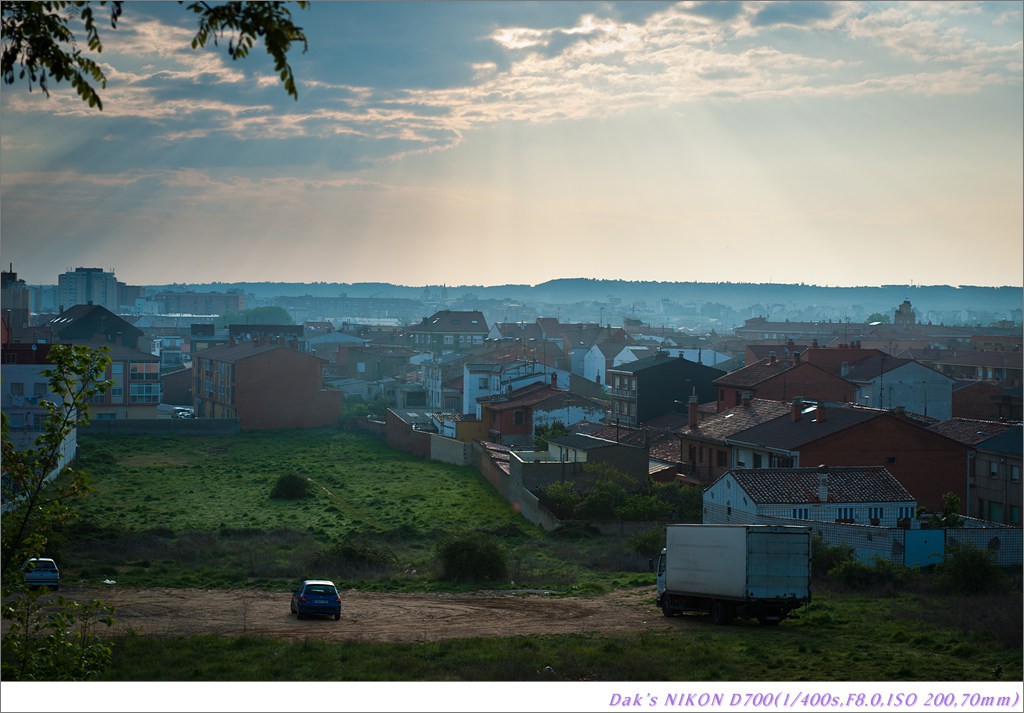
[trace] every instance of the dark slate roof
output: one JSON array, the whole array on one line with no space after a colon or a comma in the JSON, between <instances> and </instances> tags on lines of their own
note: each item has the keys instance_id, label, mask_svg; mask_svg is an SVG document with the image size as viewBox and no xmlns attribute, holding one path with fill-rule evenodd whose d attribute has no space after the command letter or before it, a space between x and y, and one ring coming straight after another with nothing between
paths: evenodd
<instances>
[{"instance_id":1,"label":"dark slate roof","mask_svg":"<svg viewBox=\"0 0 1024 713\"><path fill-rule=\"evenodd\" d=\"M489 330L482 311L460 311L442 310L425 319L421 323L410 325L406 330L410 332L422 333L427 332L443 334L452 333L468 333L485 335Z\"/></svg>"},{"instance_id":2,"label":"dark slate roof","mask_svg":"<svg viewBox=\"0 0 1024 713\"><path fill-rule=\"evenodd\" d=\"M680 435L696 438L715 440L722 440L734 434L791 413L791 407L788 402L754 398L749 401L749 406L739 405L709 417L705 417L694 427L685 425L677 430Z\"/></svg>"},{"instance_id":3,"label":"dark slate roof","mask_svg":"<svg viewBox=\"0 0 1024 713\"><path fill-rule=\"evenodd\" d=\"M747 429L733 433L730 437L740 442L792 450L809 443L880 416L886 412L872 409L833 407L824 407L825 418L823 422L817 420L817 404L808 404L803 407L800 420L794 422L788 413Z\"/></svg>"},{"instance_id":4,"label":"dark slate roof","mask_svg":"<svg viewBox=\"0 0 1024 713\"><path fill-rule=\"evenodd\" d=\"M1024 452L1024 430L1020 423L1009 428L1000 434L976 444L978 449L1020 458Z\"/></svg>"},{"instance_id":5,"label":"dark slate roof","mask_svg":"<svg viewBox=\"0 0 1024 713\"><path fill-rule=\"evenodd\" d=\"M766 358L731 372L714 380L714 384L741 388L754 386L795 366L793 361L789 359L776 359Z\"/></svg>"},{"instance_id":6,"label":"dark slate roof","mask_svg":"<svg viewBox=\"0 0 1024 713\"><path fill-rule=\"evenodd\" d=\"M570 434L570 435L553 438L548 439L548 442L578 450L590 450L617 445L615 442L582 434Z\"/></svg>"},{"instance_id":7,"label":"dark slate roof","mask_svg":"<svg viewBox=\"0 0 1024 713\"><path fill-rule=\"evenodd\" d=\"M728 471L755 504L773 504L777 503L796 504L820 502L819 493L819 479L822 471L821 467L782 469L736 469ZM887 502L914 502L914 498L888 470L881 466L863 466L859 467L829 467L824 469L828 474L827 503Z\"/></svg>"},{"instance_id":8,"label":"dark slate roof","mask_svg":"<svg viewBox=\"0 0 1024 713\"><path fill-rule=\"evenodd\" d=\"M953 440L970 446L974 446L993 437L1001 434L1018 424L1009 422L973 419L956 417L928 426L928 429Z\"/></svg>"}]
</instances>

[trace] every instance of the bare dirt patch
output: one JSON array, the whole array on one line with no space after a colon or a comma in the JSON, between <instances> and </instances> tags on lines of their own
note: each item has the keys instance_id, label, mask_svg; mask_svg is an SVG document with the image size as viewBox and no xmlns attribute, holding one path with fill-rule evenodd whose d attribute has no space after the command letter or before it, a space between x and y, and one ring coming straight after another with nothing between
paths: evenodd
<instances>
[{"instance_id":1,"label":"bare dirt patch","mask_svg":"<svg viewBox=\"0 0 1024 713\"><path fill-rule=\"evenodd\" d=\"M299 620L289 612L289 594L254 590L129 589L113 586L104 588L62 587L61 595L81 601L96 598L114 606L116 623L107 633L118 635L132 632L143 635L182 636L205 634L228 636L264 636L287 640L357 640L383 642L417 642L481 636L503 637L546 634L635 632L644 629L684 626L687 618L666 619L654 605L654 587L621 590L595 597L561 597L532 593L415 594L342 591L343 610L340 622L328 617Z\"/></svg>"}]
</instances>

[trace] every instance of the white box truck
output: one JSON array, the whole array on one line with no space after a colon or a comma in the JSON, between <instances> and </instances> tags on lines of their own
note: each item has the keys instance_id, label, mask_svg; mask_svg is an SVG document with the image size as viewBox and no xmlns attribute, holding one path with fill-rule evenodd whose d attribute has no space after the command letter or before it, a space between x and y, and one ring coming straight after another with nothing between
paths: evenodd
<instances>
[{"instance_id":1,"label":"white box truck","mask_svg":"<svg viewBox=\"0 0 1024 713\"><path fill-rule=\"evenodd\" d=\"M810 601L811 551L811 528L800 526L680 524L666 526L666 545L660 556L657 571L657 604L667 618L688 611L708 612L715 624L728 624L735 618L757 618L761 624L773 625L792 617L789 613Z\"/></svg>"}]
</instances>

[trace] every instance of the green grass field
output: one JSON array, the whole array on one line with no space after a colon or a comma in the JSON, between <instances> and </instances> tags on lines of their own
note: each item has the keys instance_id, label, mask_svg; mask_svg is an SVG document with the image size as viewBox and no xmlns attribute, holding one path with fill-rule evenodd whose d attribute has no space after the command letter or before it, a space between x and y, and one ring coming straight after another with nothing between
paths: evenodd
<instances>
[{"instance_id":1,"label":"green grass field","mask_svg":"<svg viewBox=\"0 0 1024 713\"><path fill-rule=\"evenodd\" d=\"M626 538L604 538L583 533L547 535L521 517L474 469L431 462L389 448L372 438L329 430L208 437L147 436L127 438L94 436L81 439L82 462L94 489L80 504L80 519L65 532L59 551L67 580L94 583L110 577L127 586L288 587L312 570L348 586L397 590L453 587L437 580L436 546L454 533L473 532L499 536L508 553L510 578L521 587L538 587L573 593L604 590L625 582L650 583L646 558L632 551ZM269 496L279 476L292 473L308 480L311 495L299 500L274 499ZM329 555L340 544L350 548L347 563Z\"/></svg>"},{"instance_id":2,"label":"green grass field","mask_svg":"<svg viewBox=\"0 0 1024 713\"><path fill-rule=\"evenodd\" d=\"M96 489L80 502L81 519L63 532L57 546L65 581L91 584L111 577L124 586L286 589L313 566L345 588L399 591L467 588L440 581L434 548L452 533L471 531L496 535L507 549L514 585L577 595L653 583L646 558L632 551L628 538L596 536L580 530L547 534L520 518L475 470L430 462L392 450L370 438L325 429L313 432L253 433L227 437L82 437L82 465ZM129 636L118 639L109 680L159 681L327 680L494 681L533 680L835 681L1020 680L1022 675L1020 577L1007 592L970 596L940 592L924 576L911 578L914 586L848 592L821 585L800 619L779 627L695 627L693 637L674 630L615 636L581 635L454 640L426 644L296 643L247 638ZM269 495L278 477L291 472L309 480L312 495L300 500L274 500ZM354 564L323 557L341 543L366 556ZM294 660L316 656L317 667L295 667Z\"/></svg>"}]
</instances>

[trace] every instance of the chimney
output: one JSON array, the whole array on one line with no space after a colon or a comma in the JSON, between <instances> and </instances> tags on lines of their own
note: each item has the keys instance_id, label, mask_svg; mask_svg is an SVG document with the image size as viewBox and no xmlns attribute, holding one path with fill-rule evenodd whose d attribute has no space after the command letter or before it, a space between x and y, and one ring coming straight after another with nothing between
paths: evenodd
<instances>
[{"instance_id":1,"label":"chimney","mask_svg":"<svg viewBox=\"0 0 1024 713\"><path fill-rule=\"evenodd\" d=\"M793 356L794 364L800 364L801 360L801 353L799 352L794 352L796 351L792 352Z\"/></svg>"},{"instance_id":2,"label":"chimney","mask_svg":"<svg viewBox=\"0 0 1024 713\"><path fill-rule=\"evenodd\" d=\"M801 412L803 404L801 399L794 399L791 406L791 419L793 423L801 421Z\"/></svg>"},{"instance_id":3,"label":"chimney","mask_svg":"<svg viewBox=\"0 0 1024 713\"><path fill-rule=\"evenodd\" d=\"M812 340L811 348L815 348L815 349L819 348L819 344L816 338Z\"/></svg>"},{"instance_id":4,"label":"chimney","mask_svg":"<svg viewBox=\"0 0 1024 713\"><path fill-rule=\"evenodd\" d=\"M772 364L776 363L777 359L776 360L776 355L774 350L769 351L769 363Z\"/></svg>"},{"instance_id":5,"label":"chimney","mask_svg":"<svg viewBox=\"0 0 1024 713\"><path fill-rule=\"evenodd\" d=\"M655 358L660 360L668 357L668 353L660 350L655 353Z\"/></svg>"},{"instance_id":6,"label":"chimney","mask_svg":"<svg viewBox=\"0 0 1024 713\"><path fill-rule=\"evenodd\" d=\"M786 345L791 354L795 351L795 342L791 339L789 339Z\"/></svg>"},{"instance_id":7,"label":"chimney","mask_svg":"<svg viewBox=\"0 0 1024 713\"><path fill-rule=\"evenodd\" d=\"M692 393L688 400L688 426L692 428L698 426L700 421L699 417L698 408L697 397L695 393Z\"/></svg>"},{"instance_id":8,"label":"chimney","mask_svg":"<svg viewBox=\"0 0 1024 713\"><path fill-rule=\"evenodd\" d=\"M815 421L819 423L823 423L826 419L826 415L824 406L820 401L816 408L816 414Z\"/></svg>"},{"instance_id":9,"label":"chimney","mask_svg":"<svg viewBox=\"0 0 1024 713\"><path fill-rule=\"evenodd\" d=\"M818 466L818 496L820 502L828 502L828 469L826 465L823 464Z\"/></svg>"},{"instance_id":10,"label":"chimney","mask_svg":"<svg viewBox=\"0 0 1024 713\"><path fill-rule=\"evenodd\" d=\"M902 419L906 419L906 415L905 406L901 405L896 405L893 410L894 415Z\"/></svg>"},{"instance_id":11,"label":"chimney","mask_svg":"<svg viewBox=\"0 0 1024 713\"><path fill-rule=\"evenodd\" d=\"M840 374L841 377L845 378L849 376L849 362L845 361L841 363Z\"/></svg>"},{"instance_id":12,"label":"chimney","mask_svg":"<svg viewBox=\"0 0 1024 713\"><path fill-rule=\"evenodd\" d=\"M551 376L551 386L553 387L557 387L557 373L552 373Z\"/></svg>"}]
</instances>

